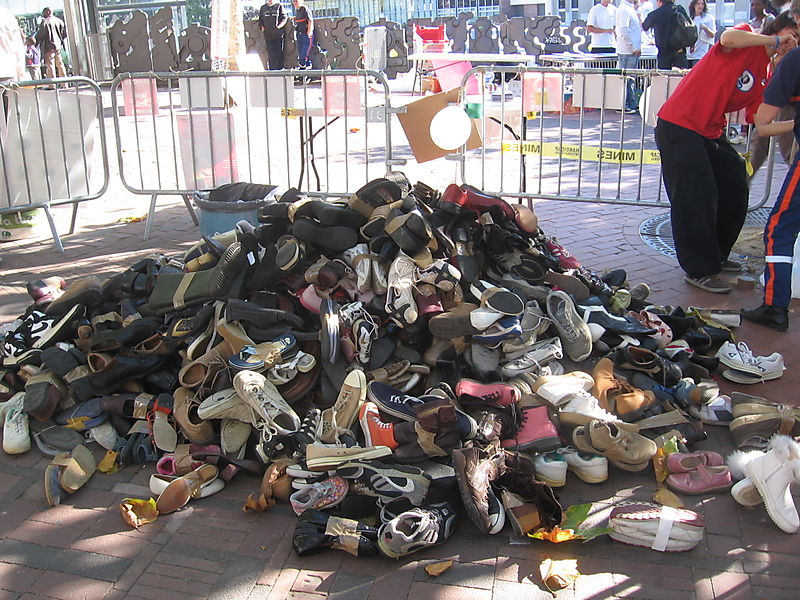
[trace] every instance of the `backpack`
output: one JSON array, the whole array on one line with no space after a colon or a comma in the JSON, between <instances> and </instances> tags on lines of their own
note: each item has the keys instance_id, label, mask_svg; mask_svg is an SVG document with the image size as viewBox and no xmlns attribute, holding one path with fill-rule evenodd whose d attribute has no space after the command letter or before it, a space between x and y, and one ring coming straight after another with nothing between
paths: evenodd
<instances>
[{"instance_id":1,"label":"backpack","mask_svg":"<svg viewBox=\"0 0 800 600\"><path fill-rule=\"evenodd\" d=\"M697 29L693 23L689 18L681 6L677 6L674 11L671 28L669 36L669 46L674 51L693 46L695 45L698 39L698 34Z\"/></svg>"}]
</instances>

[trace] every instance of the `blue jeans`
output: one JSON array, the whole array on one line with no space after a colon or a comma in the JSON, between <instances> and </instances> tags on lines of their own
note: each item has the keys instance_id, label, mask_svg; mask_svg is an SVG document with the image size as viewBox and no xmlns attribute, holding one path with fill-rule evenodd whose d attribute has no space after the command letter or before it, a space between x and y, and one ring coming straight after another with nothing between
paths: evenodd
<instances>
[{"instance_id":1,"label":"blue jeans","mask_svg":"<svg viewBox=\"0 0 800 600\"><path fill-rule=\"evenodd\" d=\"M297 42L299 66L302 67L311 67L311 62L309 58L309 53L311 42L311 38L306 33L302 33L298 31L296 36Z\"/></svg>"},{"instance_id":2,"label":"blue jeans","mask_svg":"<svg viewBox=\"0 0 800 600\"><path fill-rule=\"evenodd\" d=\"M629 110L638 110L638 105L636 97L634 78L628 77L626 84L625 108ZM638 67L640 55L626 54L618 54L618 66L622 69L634 69Z\"/></svg>"}]
</instances>

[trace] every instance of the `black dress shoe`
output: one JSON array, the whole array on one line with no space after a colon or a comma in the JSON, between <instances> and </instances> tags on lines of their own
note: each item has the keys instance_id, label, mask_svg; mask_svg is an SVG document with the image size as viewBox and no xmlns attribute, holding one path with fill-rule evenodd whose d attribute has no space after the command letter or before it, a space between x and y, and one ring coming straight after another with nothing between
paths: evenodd
<instances>
[{"instance_id":1,"label":"black dress shoe","mask_svg":"<svg viewBox=\"0 0 800 600\"><path fill-rule=\"evenodd\" d=\"M742 317L750 321L770 328L779 331L786 331L788 328L788 309L764 304L759 307L754 309L742 309L740 312Z\"/></svg>"}]
</instances>

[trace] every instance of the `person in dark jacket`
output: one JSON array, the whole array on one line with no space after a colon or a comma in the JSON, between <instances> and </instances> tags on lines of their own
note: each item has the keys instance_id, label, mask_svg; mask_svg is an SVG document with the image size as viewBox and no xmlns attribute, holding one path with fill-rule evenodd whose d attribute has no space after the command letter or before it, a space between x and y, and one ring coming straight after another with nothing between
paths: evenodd
<instances>
[{"instance_id":1,"label":"person in dark jacket","mask_svg":"<svg viewBox=\"0 0 800 600\"><path fill-rule=\"evenodd\" d=\"M65 45L67 34L64 22L52 14L51 8L47 7L42 10L42 20L36 35L36 40L41 50L45 65L47 78L66 77L66 71L61 52Z\"/></svg>"},{"instance_id":2,"label":"person in dark jacket","mask_svg":"<svg viewBox=\"0 0 800 600\"><path fill-rule=\"evenodd\" d=\"M273 0L267 0L267 3L260 8L258 21L260 29L263 33L267 50L268 58L268 70L280 70L284 68L284 27L289 20L280 2Z\"/></svg>"},{"instance_id":3,"label":"person in dark jacket","mask_svg":"<svg viewBox=\"0 0 800 600\"><path fill-rule=\"evenodd\" d=\"M670 35L673 26L676 21L676 11L680 11L689 18L684 8L680 5L676 5L673 0L658 0L658 8L650 13L641 25L644 31L654 29L655 43L658 50L657 57L657 68L667 70L675 67L684 68L688 67L686 48L672 48L669 43Z\"/></svg>"}]
</instances>

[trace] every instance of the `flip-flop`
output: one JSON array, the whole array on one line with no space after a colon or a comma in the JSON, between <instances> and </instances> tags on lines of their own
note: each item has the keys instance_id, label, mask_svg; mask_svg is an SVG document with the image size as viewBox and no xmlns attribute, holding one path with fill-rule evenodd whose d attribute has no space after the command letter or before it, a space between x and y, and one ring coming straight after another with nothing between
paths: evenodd
<instances>
[{"instance_id":1,"label":"flip-flop","mask_svg":"<svg viewBox=\"0 0 800 600\"><path fill-rule=\"evenodd\" d=\"M62 489L59 481L60 477L60 470L59 465L51 464L46 467L44 478L45 498L49 506L58 506L68 494Z\"/></svg>"}]
</instances>

